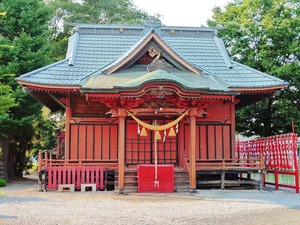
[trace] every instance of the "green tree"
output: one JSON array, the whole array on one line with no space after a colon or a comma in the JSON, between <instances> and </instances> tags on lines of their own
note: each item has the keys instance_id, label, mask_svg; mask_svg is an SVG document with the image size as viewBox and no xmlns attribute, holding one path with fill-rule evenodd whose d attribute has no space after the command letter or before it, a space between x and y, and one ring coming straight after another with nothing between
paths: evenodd
<instances>
[{"instance_id":1,"label":"green tree","mask_svg":"<svg viewBox=\"0 0 300 225\"><path fill-rule=\"evenodd\" d=\"M54 138L59 132L60 130L64 130L64 117L62 112L60 111L53 113L47 108L44 106L42 109L42 113L40 118L38 119L40 120L35 120L33 124L35 134L33 140L33 149L35 154L36 154L38 150L42 149L43 150L47 149L48 150L53 148L57 144L56 142L56 138Z\"/></svg>"},{"instance_id":2,"label":"green tree","mask_svg":"<svg viewBox=\"0 0 300 225\"><path fill-rule=\"evenodd\" d=\"M11 87L7 85L2 85L0 82L0 121L3 120L9 116L10 108L17 106L17 102L16 104L15 99L12 95L12 91Z\"/></svg>"},{"instance_id":3,"label":"green tree","mask_svg":"<svg viewBox=\"0 0 300 225\"><path fill-rule=\"evenodd\" d=\"M233 59L261 71L278 77L288 82L288 87L277 96L270 97L265 100L239 110L236 115L237 131L245 135L249 136L253 135L266 136L287 132L291 132L291 122L294 120L296 125L300 125L300 72L299 67L300 45L299 41L300 25L300 4L299 0L236 0L232 3L228 3L223 11L220 7L213 8L213 19L207 22L209 26L226 26L227 29L219 33ZM300 126L297 131L300 132Z\"/></svg>"},{"instance_id":4,"label":"green tree","mask_svg":"<svg viewBox=\"0 0 300 225\"><path fill-rule=\"evenodd\" d=\"M86 0L79 2L80 1L66 0L48 0L47 3L52 9L54 13L51 22L52 37L51 42L51 55L55 61L64 59L67 47L67 41L72 32L72 27L68 26L65 22L78 23L110 24L114 23L117 24L141 24L148 15L143 11L137 8L132 2L132 0Z\"/></svg>"},{"instance_id":5,"label":"green tree","mask_svg":"<svg viewBox=\"0 0 300 225\"><path fill-rule=\"evenodd\" d=\"M13 48L0 48L0 79L3 85L9 86L10 88L6 88L6 92L11 93L11 99L15 99L16 103L10 109L9 113L4 119L0 120L0 136L9 137L11 141L9 152L9 174L12 179L15 176L22 176L22 173L27 164L26 157L26 153L32 150L33 145L32 140L35 134L33 123L41 118L41 105L28 95L23 92L21 87L16 82L14 78L20 75L48 64L49 60L47 56L47 49L49 37L48 28L51 12L50 8L46 6L42 0L5 0L0 2L0 12L6 12L6 15L0 17L0 32L2 45L13 46Z\"/></svg>"},{"instance_id":6,"label":"green tree","mask_svg":"<svg viewBox=\"0 0 300 225\"><path fill-rule=\"evenodd\" d=\"M0 120L2 120L7 119L10 108L16 106L15 99L11 96L12 92L11 87L7 85L3 85L1 81L1 77L0 78ZM0 35L0 48L12 48L13 46L1 43L3 38L1 34ZM6 16L6 12L0 12L0 17L2 16ZM1 60L1 56L0 54L0 58ZM3 77L5 76L3 75L1 76Z\"/></svg>"},{"instance_id":7,"label":"green tree","mask_svg":"<svg viewBox=\"0 0 300 225\"><path fill-rule=\"evenodd\" d=\"M0 121L3 121L7 119L9 115L9 111L11 107L17 106L15 99L12 95L12 90L10 86L2 84L1 80L1 76L0 79ZM3 38L1 34L0 35L0 48L12 48L13 46L1 43ZM0 12L0 16L5 16L6 14L6 12ZM3 73L2 77L9 76L6 74L5 76ZM1 56L0 54L0 58L1 60Z\"/></svg>"},{"instance_id":8,"label":"green tree","mask_svg":"<svg viewBox=\"0 0 300 225\"><path fill-rule=\"evenodd\" d=\"M64 21L74 22L101 23L141 23L146 16L144 12L136 8L133 4L131 0L88 0L78 3L78 1L66 0L4 0L0 2L0 12L7 12L1 13L0 22L0 44L3 46L13 46L13 48L0 48L0 80L2 85L5 85L3 92L6 97L10 96L10 100L15 100L15 103L6 106L8 114L0 122L0 136L9 137L12 141L10 145L10 162L16 162L9 166L10 177L16 176L21 176L23 171L27 164L26 153L39 149L48 149L54 146L53 138L56 131L57 123L51 119L53 115L46 115L41 113L41 105L27 94L23 92L21 87L15 81L15 77L41 67L50 63L64 58L67 46L67 40L71 33L71 28L65 25Z\"/></svg>"}]
</instances>

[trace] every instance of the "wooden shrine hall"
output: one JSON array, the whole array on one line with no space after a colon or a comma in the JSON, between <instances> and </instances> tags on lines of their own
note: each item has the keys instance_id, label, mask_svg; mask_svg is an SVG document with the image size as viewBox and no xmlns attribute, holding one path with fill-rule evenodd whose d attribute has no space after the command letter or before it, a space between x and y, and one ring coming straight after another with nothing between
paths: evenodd
<instances>
[{"instance_id":1,"label":"wooden shrine hall","mask_svg":"<svg viewBox=\"0 0 300 225\"><path fill-rule=\"evenodd\" d=\"M255 167L247 167L245 161L241 162L235 156L235 111L240 108L266 98L287 85L284 81L253 69L231 60L227 53L223 41L217 37L218 28L180 27L162 26L161 22L155 18L148 18L144 24L135 26L117 25L71 24L74 28L74 34L70 37L66 56L63 60L23 75L16 80L32 96L53 111L61 110L65 111L65 126L63 147L57 147L56 155L48 155L42 164L47 171L58 171L58 167L64 167L65 178L58 178L57 172L48 175L51 182L72 184L80 182L83 172L75 174L75 167L81 171L89 171L85 183L97 183L100 178L94 171L100 166L115 173L113 180L116 184L115 189L122 194L128 186L136 186L135 191L145 192L150 191L178 191L185 182L188 190L193 191L197 188L198 172L204 171L251 170L260 170L262 165L256 161Z\"/></svg>"}]
</instances>

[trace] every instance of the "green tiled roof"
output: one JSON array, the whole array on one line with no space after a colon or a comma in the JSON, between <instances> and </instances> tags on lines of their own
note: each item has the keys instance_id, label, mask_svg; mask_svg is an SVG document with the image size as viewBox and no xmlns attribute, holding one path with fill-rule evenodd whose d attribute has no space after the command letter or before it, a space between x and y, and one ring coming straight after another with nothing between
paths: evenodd
<instances>
[{"instance_id":1,"label":"green tiled roof","mask_svg":"<svg viewBox=\"0 0 300 225\"><path fill-rule=\"evenodd\" d=\"M23 75L16 80L39 85L64 86L78 86L84 89L90 88L96 90L95 84L102 80L106 83L97 87L100 89L105 88L109 89L117 87L122 88L128 87L128 85L138 85L139 82L144 82L145 78L154 79L152 75L146 75L146 70L138 75L132 73L132 82L130 76L122 77L122 74L103 75L102 72L107 67L118 64L121 61L137 47L150 32L155 32L174 52L191 65L203 71L207 75L199 74L180 74L172 73L167 80L176 79L174 80L187 88L210 89L217 90L221 89L226 91L230 88L260 88L281 86L286 84L283 80L276 78L230 60L225 50L223 43L216 36L216 30L211 28L159 27L156 22L154 28L150 25L142 26L102 25L80 24L76 26L76 32L70 40L67 58L61 61ZM161 76L159 71L155 79ZM193 79L198 79L200 82L193 82ZM213 80L217 80L214 84Z\"/></svg>"},{"instance_id":2,"label":"green tiled roof","mask_svg":"<svg viewBox=\"0 0 300 225\"><path fill-rule=\"evenodd\" d=\"M234 93L229 89L227 88L227 84L216 76L208 75L201 75L192 73L184 72L186 73L178 72L170 73L164 70L158 69L149 73L142 72L120 73L113 74L109 75L95 76L87 80L87 82L82 85L83 92L85 90L97 90L114 89L117 91L121 89L132 88L140 88L144 84L153 82L158 83L172 83L180 86L185 89L194 90L200 90L203 92L207 91L212 92L229 92Z\"/></svg>"}]
</instances>

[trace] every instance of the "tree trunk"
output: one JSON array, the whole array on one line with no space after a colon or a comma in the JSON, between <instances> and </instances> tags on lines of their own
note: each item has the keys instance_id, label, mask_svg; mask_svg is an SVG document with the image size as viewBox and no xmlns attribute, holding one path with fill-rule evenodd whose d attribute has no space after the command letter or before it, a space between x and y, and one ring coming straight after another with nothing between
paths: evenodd
<instances>
[{"instance_id":1,"label":"tree trunk","mask_svg":"<svg viewBox=\"0 0 300 225\"><path fill-rule=\"evenodd\" d=\"M268 137L272 135L271 127L272 123L272 106L273 100L272 98L268 98L264 101L267 101L267 108L264 114L265 119L264 124L264 137Z\"/></svg>"},{"instance_id":2,"label":"tree trunk","mask_svg":"<svg viewBox=\"0 0 300 225\"><path fill-rule=\"evenodd\" d=\"M9 138L0 138L0 148L2 149L3 155L2 162L3 160L4 168L4 178L6 181L10 181L8 173L8 152L9 142Z\"/></svg>"},{"instance_id":3,"label":"tree trunk","mask_svg":"<svg viewBox=\"0 0 300 225\"><path fill-rule=\"evenodd\" d=\"M11 180L16 178L15 167L16 158L15 155L15 148L13 144L11 143L8 148L8 155L7 164L8 178Z\"/></svg>"}]
</instances>

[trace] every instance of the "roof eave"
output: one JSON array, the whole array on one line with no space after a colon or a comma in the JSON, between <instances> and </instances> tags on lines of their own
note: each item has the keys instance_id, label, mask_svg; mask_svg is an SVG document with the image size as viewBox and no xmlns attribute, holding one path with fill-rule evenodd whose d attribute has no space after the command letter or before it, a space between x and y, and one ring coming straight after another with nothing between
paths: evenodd
<instances>
[{"instance_id":1,"label":"roof eave","mask_svg":"<svg viewBox=\"0 0 300 225\"><path fill-rule=\"evenodd\" d=\"M241 92L246 92L248 91L253 92L270 91L274 90L274 91L283 89L287 87L287 84L281 84L283 85L272 86L256 87L228 87L232 90L238 91Z\"/></svg>"},{"instance_id":2,"label":"roof eave","mask_svg":"<svg viewBox=\"0 0 300 225\"><path fill-rule=\"evenodd\" d=\"M74 86L58 85L54 85L44 84L36 83L26 82L18 80L16 81L23 87L27 87L38 90L46 90L51 91L51 90L55 91L70 92L78 92L80 90L80 86L72 85Z\"/></svg>"}]
</instances>

